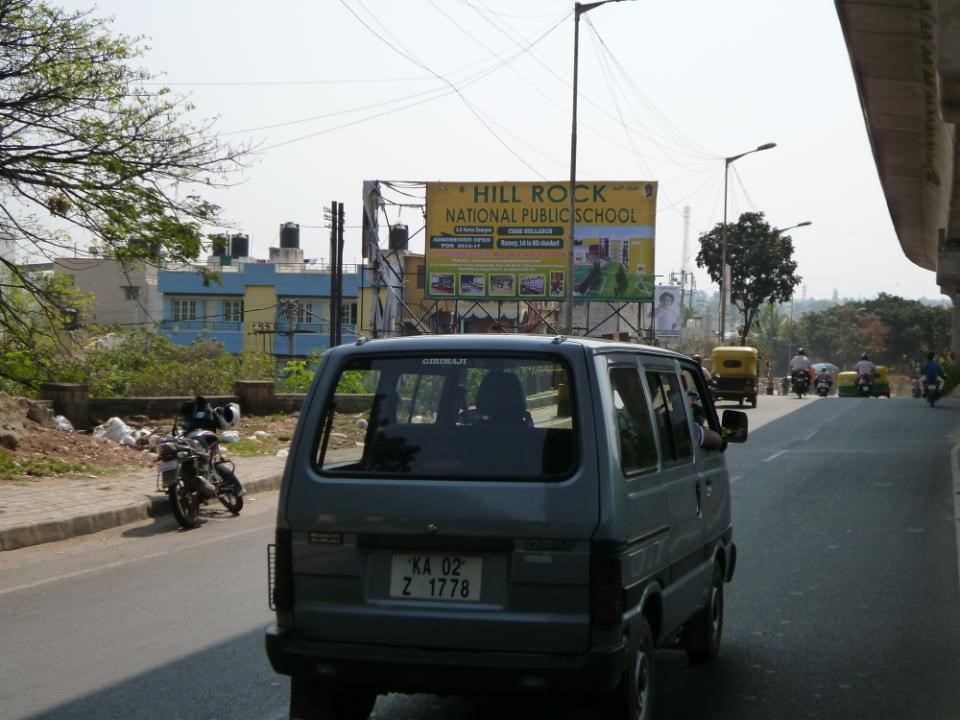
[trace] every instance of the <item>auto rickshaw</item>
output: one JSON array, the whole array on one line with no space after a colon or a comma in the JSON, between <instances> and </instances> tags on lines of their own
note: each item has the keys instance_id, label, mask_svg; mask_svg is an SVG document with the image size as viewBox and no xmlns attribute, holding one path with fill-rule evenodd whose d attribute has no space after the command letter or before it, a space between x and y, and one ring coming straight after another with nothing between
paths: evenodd
<instances>
[{"instance_id":1,"label":"auto rickshaw","mask_svg":"<svg viewBox=\"0 0 960 720\"><path fill-rule=\"evenodd\" d=\"M889 398L890 394L889 374L887 366L877 365L874 370L870 396L875 397L883 396ZM852 370L838 373L837 379L838 397L856 397L858 373Z\"/></svg>"},{"instance_id":2,"label":"auto rickshaw","mask_svg":"<svg viewBox=\"0 0 960 720\"><path fill-rule=\"evenodd\" d=\"M757 348L746 346L718 346L711 352L711 371L713 379L712 393L715 400L723 399L737 400L742 407L744 400L749 401L751 407L756 408L759 385L759 352Z\"/></svg>"}]
</instances>

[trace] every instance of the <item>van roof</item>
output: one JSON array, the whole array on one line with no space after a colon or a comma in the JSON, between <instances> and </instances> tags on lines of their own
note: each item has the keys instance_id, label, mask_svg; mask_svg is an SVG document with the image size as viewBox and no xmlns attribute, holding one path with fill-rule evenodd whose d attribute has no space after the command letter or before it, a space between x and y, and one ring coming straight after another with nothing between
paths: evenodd
<instances>
[{"instance_id":1,"label":"van roof","mask_svg":"<svg viewBox=\"0 0 960 720\"><path fill-rule=\"evenodd\" d=\"M360 338L353 345L343 345L328 352L360 347L378 352L455 351L459 350L541 352L554 350L559 346L578 346L589 352L598 353L619 350L634 352L640 351L652 354L683 359L691 359L687 355L665 348L628 342L580 336L482 333L465 334L422 335L380 339Z\"/></svg>"}]
</instances>

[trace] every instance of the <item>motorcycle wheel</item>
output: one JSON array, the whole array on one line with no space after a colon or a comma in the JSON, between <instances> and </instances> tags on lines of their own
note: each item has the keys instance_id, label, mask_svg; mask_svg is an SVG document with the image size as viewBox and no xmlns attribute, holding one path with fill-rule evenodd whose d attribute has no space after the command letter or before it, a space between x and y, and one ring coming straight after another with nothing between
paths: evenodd
<instances>
[{"instance_id":1,"label":"motorcycle wheel","mask_svg":"<svg viewBox=\"0 0 960 720\"><path fill-rule=\"evenodd\" d=\"M220 463L215 466L215 471L220 480L220 487L225 488L222 492L218 493L218 498L225 508L234 515L238 515L241 511L244 505L243 496L239 496L235 493L234 488L240 488L239 482L232 470L228 467L226 463Z\"/></svg>"},{"instance_id":2,"label":"motorcycle wheel","mask_svg":"<svg viewBox=\"0 0 960 720\"><path fill-rule=\"evenodd\" d=\"M199 514L201 502L198 492L189 490L186 486L182 477L177 478L177 482L168 489L168 496L172 513L179 524L186 529L195 528L199 523Z\"/></svg>"},{"instance_id":3,"label":"motorcycle wheel","mask_svg":"<svg viewBox=\"0 0 960 720\"><path fill-rule=\"evenodd\" d=\"M224 506L224 507L234 515L238 515L242 510L244 503L243 497L235 495L232 490L227 490L218 495L218 499Z\"/></svg>"},{"instance_id":4,"label":"motorcycle wheel","mask_svg":"<svg viewBox=\"0 0 960 720\"><path fill-rule=\"evenodd\" d=\"M930 407L934 407L935 403L937 399L937 393L933 392L935 393L928 393L928 400Z\"/></svg>"}]
</instances>

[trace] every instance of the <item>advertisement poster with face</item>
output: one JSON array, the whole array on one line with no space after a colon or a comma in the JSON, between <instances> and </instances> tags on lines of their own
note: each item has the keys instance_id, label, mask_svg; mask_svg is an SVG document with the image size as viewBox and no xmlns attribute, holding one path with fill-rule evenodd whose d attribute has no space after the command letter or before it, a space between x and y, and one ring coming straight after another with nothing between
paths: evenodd
<instances>
[{"instance_id":1,"label":"advertisement poster with face","mask_svg":"<svg viewBox=\"0 0 960 720\"><path fill-rule=\"evenodd\" d=\"M655 286L655 304L652 312L654 323L654 332L659 337L678 337L682 323L683 313L681 302L681 286Z\"/></svg>"}]
</instances>

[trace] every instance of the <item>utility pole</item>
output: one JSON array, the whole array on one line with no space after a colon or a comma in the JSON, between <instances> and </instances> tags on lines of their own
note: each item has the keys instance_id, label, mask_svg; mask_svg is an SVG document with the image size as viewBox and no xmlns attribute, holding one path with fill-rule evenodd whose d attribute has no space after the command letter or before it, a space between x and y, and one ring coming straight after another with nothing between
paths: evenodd
<instances>
[{"instance_id":1,"label":"utility pole","mask_svg":"<svg viewBox=\"0 0 960 720\"><path fill-rule=\"evenodd\" d=\"M330 254L330 335L329 343L330 347L334 347L342 343L342 257L344 241L344 212L342 202L332 201L330 215L331 219Z\"/></svg>"}]
</instances>

